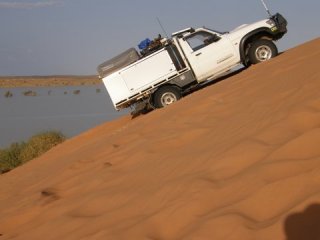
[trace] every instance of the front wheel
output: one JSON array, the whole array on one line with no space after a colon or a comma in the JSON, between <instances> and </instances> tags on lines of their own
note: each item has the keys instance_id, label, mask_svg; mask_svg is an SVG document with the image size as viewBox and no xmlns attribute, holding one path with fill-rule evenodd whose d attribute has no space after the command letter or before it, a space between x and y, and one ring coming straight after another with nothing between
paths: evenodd
<instances>
[{"instance_id":1,"label":"front wheel","mask_svg":"<svg viewBox=\"0 0 320 240\"><path fill-rule=\"evenodd\" d=\"M169 105L179 100L182 96L181 92L179 88L174 86L166 86L159 88L154 94L153 98L154 106L157 108L161 108Z\"/></svg>"},{"instance_id":2,"label":"front wheel","mask_svg":"<svg viewBox=\"0 0 320 240\"><path fill-rule=\"evenodd\" d=\"M253 43L249 50L249 52L248 54L250 63L255 64L266 61L278 55L278 50L276 46L272 41L263 39L261 39L254 42Z\"/></svg>"}]
</instances>

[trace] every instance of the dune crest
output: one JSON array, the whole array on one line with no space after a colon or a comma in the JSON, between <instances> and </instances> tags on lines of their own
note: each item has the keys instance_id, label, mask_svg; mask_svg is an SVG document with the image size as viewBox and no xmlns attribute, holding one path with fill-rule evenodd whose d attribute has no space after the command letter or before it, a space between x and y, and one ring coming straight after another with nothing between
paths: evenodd
<instances>
[{"instance_id":1,"label":"dune crest","mask_svg":"<svg viewBox=\"0 0 320 240\"><path fill-rule=\"evenodd\" d=\"M56 147L43 156L0 177L0 239L75 239L159 239L203 240L276 239L291 240L320 238L320 150L319 146L320 138L320 37L282 54L268 62L253 66L225 80L198 91L170 106L131 120L129 116L99 126Z\"/></svg>"}]
</instances>

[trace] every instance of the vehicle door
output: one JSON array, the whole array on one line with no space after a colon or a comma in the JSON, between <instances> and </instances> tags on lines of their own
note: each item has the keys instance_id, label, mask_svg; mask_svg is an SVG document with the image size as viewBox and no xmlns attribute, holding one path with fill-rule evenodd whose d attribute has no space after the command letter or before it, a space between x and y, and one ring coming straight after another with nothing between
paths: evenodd
<instances>
[{"instance_id":1,"label":"vehicle door","mask_svg":"<svg viewBox=\"0 0 320 240\"><path fill-rule=\"evenodd\" d=\"M225 68L231 67L229 65L235 64L236 56L235 49L227 37L222 34L211 32L202 29L184 38L180 42L188 60L193 70L196 77L199 82L203 81L212 76L220 72Z\"/></svg>"}]
</instances>

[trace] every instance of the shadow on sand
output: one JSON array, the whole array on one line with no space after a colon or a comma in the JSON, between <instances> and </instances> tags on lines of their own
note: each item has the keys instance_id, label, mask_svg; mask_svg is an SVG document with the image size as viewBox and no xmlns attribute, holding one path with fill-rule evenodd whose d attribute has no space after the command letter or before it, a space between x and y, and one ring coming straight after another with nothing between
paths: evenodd
<instances>
[{"instance_id":1,"label":"shadow on sand","mask_svg":"<svg viewBox=\"0 0 320 240\"><path fill-rule=\"evenodd\" d=\"M194 86L187 90L183 93L183 96L186 96L190 94L198 91L202 89L212 85L220 82L240 73L241 72L247 68L243 67L242 68L232 71L231 71L220 77L214 80L208 81L198 85ZM131 113L132 119L133 119L141 115L143 115L147 114L155 109L156 108L143 108L143 106L140 110L138 106L138 108L132 108L134 109Z\"/></svg>"},{"instance_id":2,"label":"shadow on sand","mask_svg":"<svg viewBox=\"0 0 320 240\"><path fill-rule=\"evenodd\" d=\"M284 226L285 231L286 235L286 240L320 240L320 204L312 204L306 208L303 212L295 213L287 217Z\"/></svg>"}]
</instances>

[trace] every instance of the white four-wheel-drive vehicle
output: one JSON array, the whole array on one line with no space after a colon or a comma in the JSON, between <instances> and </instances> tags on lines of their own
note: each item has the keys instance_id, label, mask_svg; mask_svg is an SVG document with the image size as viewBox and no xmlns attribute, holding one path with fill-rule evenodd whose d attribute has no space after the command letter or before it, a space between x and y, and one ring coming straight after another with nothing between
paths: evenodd
<instances>
[{"instance_id":1,"label":"white four-wheel-drive vehicle","mask_svg":"<svg viewBox=\"0 0 320 240\"><path fill-rule=\"evenodd\" d=\"M143 41L139 47L143 49L139 53L133 48L98 66L98 72L109 94L114 106L117 110L133 106L140 110L144 108L160 108L170 104L181 98L186 91L206 81L216 79L240 64L247 66L268 60L279 53L274 42L282 37L287 31L287 21L281 14L277 13L269 18L250 24L244 24L229 32L220 32L204 27L195 29L189 28L172 34L172 39L158 37L152 41Z\"/></svg>"}]
</instances>

